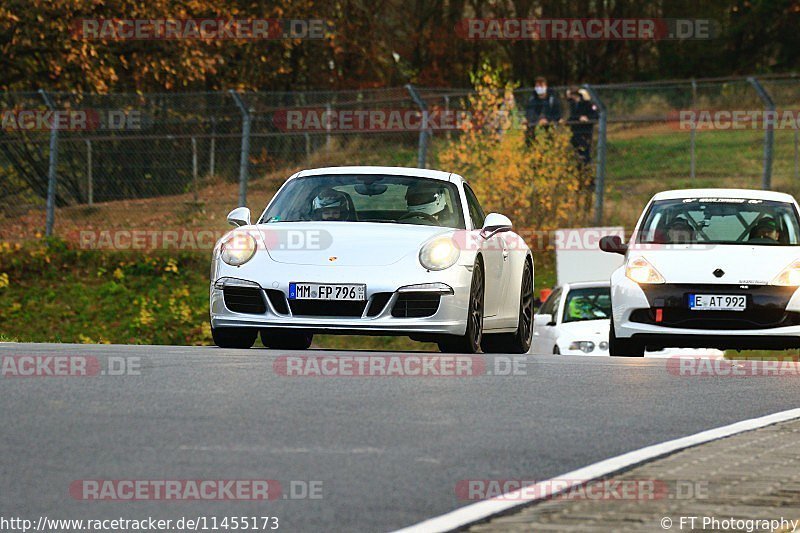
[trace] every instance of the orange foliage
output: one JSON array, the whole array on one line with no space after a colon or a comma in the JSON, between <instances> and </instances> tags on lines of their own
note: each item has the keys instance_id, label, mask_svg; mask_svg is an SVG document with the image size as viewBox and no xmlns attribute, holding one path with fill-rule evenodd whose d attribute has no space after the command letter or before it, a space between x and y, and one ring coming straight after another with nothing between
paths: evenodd
<instances>
[{"instance_id":1,"label":"orange foliage","mask_svg":"<svg viewBox=\"0 0 800 533\"><path fill-rule=\"evenodd\" d=\"M514 104L513 85L502 82L498 71L485 64L473 78L475 92L468 101L470 120L463 121L460 134L442 148L438 155L439 167L462 175L468 180L487 210L504 213L511 218L517 228L548 230L583 223L587 217L589 204L585 186L588 181L588 170L581 165L570 142L570 131L563 127L537 131L536 139L528 147L526 143L524 118Z\"/></svg>"}]
</instances>

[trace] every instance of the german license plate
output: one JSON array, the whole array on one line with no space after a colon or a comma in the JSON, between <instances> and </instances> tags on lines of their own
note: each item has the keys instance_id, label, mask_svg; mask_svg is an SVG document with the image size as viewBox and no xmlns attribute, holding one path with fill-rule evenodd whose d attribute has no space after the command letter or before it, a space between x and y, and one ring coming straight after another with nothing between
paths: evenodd
<instances>
[{"instance_id":1,"label":"german license plate","mask_svg":"<svg viewBox=\"0 0 800 533\"><path fill-rule=\"evenodd\" d=\"M345 301L362 301L366 300L366 284L332 284L291 282L289 286L289 299L294 300L322 300Z\"/></svg>"},{"instance_id":2,"label":"german license plate","mask_svg":"<svg viewBox=\"0 0 800 533\"><path fill-rule=\"evenodd\" d=\"M689 308L692 310L709 310L732 311L742 311L746 310L746 296L742 295L725 295L693 294L689 294Z\"/></svg>"}]
</instances>

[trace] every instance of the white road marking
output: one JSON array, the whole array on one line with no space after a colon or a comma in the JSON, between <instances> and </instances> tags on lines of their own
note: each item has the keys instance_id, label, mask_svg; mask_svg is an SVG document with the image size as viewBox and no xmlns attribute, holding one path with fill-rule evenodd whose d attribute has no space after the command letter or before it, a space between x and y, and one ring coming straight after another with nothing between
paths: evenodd
<instances>
[{"instance_id":1,"label":"white road marking","mask_svg":"<svg viewBox=\"0 0 800 533\"><path fill-rule=\"evenodd\" d=\"M395 533L440 532L447 532L533 502L547 498L594 479L600 478L621 470L694 446L800 417L800 408L746 420L629 452L573 471L497 497L465 506L445 514L399 530ZM576 480L570 483L563 480Z\"/></svg>"}]
</instances>

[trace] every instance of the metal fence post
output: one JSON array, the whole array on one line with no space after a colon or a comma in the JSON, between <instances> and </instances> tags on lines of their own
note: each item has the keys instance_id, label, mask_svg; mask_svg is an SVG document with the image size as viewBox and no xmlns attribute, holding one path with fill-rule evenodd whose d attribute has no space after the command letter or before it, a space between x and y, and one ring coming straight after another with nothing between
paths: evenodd
<instances>
[{"instance_id":1,"label":"metal fence post","mask_svg":"<svg viewBox=\"0 0 800 533\"><path fill-rule=\"evenodd\" d=\"M58 120L54 117L50 129L48 183L46 205L46 229L45 233L48 237L53 235L54 225L56 196L57 176L58 152ZM55 105L49 96L44 90L40 89L39 92L48 108L52 111L56 112Z\"/></svg>"},{"instance_id":2,"label":"metal fence post","mask_svg":"<svg viewBox=\"0 0 800 533\"><path fill-rule=\"evenodd\" d=\"M211 117L211 128L212 126L211 134L209 152L209 168L208 175L214 177L216 174L215 162L216 128L216 124L217 120L216 117Z\"/></svg>"},{"instance_id":3,"label":"metal fence post","mask_svg":"<svg viewBox=\"0 0 800 533\"><path fill-rule=\"evenodd\" d=\"M690 144L691 142L690 165L690 176L693 180L696 176L696 136L697 132L696 125L696 120L692 121ZM696 100L697 96L697 85L696 81L693 77L691 81L692 89L692 110L694 111L697 106Z\"/></svg>"},{"instance_id":4,"label":"metal fence post","mask_svg":"<svg viewBox=\"0 0 800 533\"><path fill-rule=\"evenodd\" d=\"M193 199L195 204L199 203L198 188L198 165L197 142L196 137L192 135L191 139L192 155L192 166L193 188Z\"/></svg>"},{"instance_id":5,"label":"metal fence post","mask_svg":"<svg viewBox=\"0 0 800 533\"><path fill-rule=\"evenodd\" d=\"M430 133L428 125L429 123L427 104L422 100L415 88L410 83L405 86L410 96L422 113L421 130L420 128L417 165L420 168L426 168L427 150Z\"/></svg>"},{"instance_id":6,"label":"metal fence post","mask_svg":"<svg viewBox=\"0 0 800 533\"><path fill-rule=\"evenodd\" d=\"M755 89L765 108L765 117L768 113L772 119L764 121L765 126L764 151L764 158L762 180L762 189L767 190L771 188L771 179L773 159L774 135L774 120L776 107L773 100L770 95L759 81L754 77L748 77L747 80Z\"/></svg>"},{"instance_id":7,"label":"metal fence post","mask_svg":"<svg viewBox=\"0 0 800 533\"><path fill-rule=\"evenodd\" d=\"M444 95L445 111L445 116L449 117L450 113L450 96L448 95ZM446 132L446 137L449 142L451 138L451 132L449 128L448 128Z\"/></svg>"},{"instance_id":8,"label":"metal fence post","mask_svg":"<svg viewBox=\"0 0 800 533\"><path fill-rule=\"evenodd\" d=\"M331 135L332 125L331 121L332 111L331 103L327 103L325 107L326 107L325 116L326 117L325 126L326 133L325 138L325 146L326 150L330 150L332 140Z\"/></svg>"},{"instance_id":9,"label":"metal fence post","mask_svg":"<svg viewBox=\"0 0 800 533\"><path fill-rule=\"evenodd\" d=\"M242 128L242 138L240 162L239 185L239 206L242 207L246 206L246 199L248 179L249 165L250 138L251 132L251 114L240 95L232 89L230 93L240 110L242 114L243 123Z\"/></svg>"},{"instance_id":10,"label":"metal fence post","mask_svg":"<svg viewBox=\"0 0 800 533\"><path fill-rule=\"evenodd\" d=\"M92 149L92 144L91 140L85 140L87 155L87 185L88 205L91 206L93 205L93 172Z\"/></svg>"},{"instance_id":11,"label":"metal fence post","mask_svg":"<svg viewBox=\"0 0 800 533\"><path fill-rule=\"evenodd\" d=\"M594 214L594 224L598 226L602 224L603 217L604 194L607 145L607 108L595 90L588 84L583 85L590 94L597 107L598 113L598 140L597 145L595 191Z\"/></svg>"}]
</instances>

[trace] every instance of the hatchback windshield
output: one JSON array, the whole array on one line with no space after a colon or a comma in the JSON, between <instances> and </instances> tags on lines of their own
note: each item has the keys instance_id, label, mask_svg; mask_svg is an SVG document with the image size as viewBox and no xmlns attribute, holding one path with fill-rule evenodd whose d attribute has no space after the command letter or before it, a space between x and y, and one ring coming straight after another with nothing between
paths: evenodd
<instances>
[{"instance_id":1,"label":"hatchback windshield","mask_svg":"<svg viewBox=\"0 0 800 533\"><path fill-rule=\"evenodd\" d=\"M791 203L752 199L726 198L686 198L681 199L657 201L653 203L642 226L637 242L647 244L695 244L796 245L800 243L797 212Z\"/></svg>"},{"instance_id":2,"label":"hatchback windshield","mask_svg":"<svg viewBox=\"0 0 800 533\"><path fill-rule=\"evenodd\" d=\"M403 176L357 174L359 175L328 175L303 177L293 180L286 185L261 219L262 223L309 221L336 221L394 223L437 226L465 229L465 225L457 188L454 184L440 180Z\"/></svg>"},{"instance_id":3,"label":"hatchback windshield","mask_svg":"<svg viewBox=\"0 0 800 533\"><path fill-rule=\"evenodd\" d=\"M563 322L573 322L591 320L606 319L610 317L611 312L610 287L593 287L591 288L585 288L573 289L569 292L567 300L565 305Z\"/></svg>"}]
</instances>

